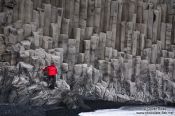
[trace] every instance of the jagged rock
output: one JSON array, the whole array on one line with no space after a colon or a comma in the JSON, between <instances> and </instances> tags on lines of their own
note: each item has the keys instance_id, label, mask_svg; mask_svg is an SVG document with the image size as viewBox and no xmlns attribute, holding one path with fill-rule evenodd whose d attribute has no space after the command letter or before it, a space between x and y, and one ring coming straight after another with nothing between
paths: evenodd
<instances>
[{"instance_id":1,"label":"jagged rock","mask_svg":"<svg viewBox=\"0 0 175 116\"><path fill-rule=\"evenodd\" d=\"M1 65L0 72L0 86L1 84L0 89L0 94L1 92L0 98L1 98L0 102L3 103L8 102L9 92L10 91L12 90L13 86L12 87L12 82L14 78L14 75L16 75L17 71L15 68L16 67L9 66L5 66Z\"/></svg>"},{"instance_id":2,"label":"jagged rock","mask_svg":"<svg viewBox=\"0 0 175 116\"><path fill-rule=\"evenodd\" d=\"M0 15L1 19L0 17L0 25L5 25L6 23L6 19L5 12L1 12Z\"/></svg>"},{"instance_id":3,"label":"jagged rock","mask_svg":"<svg viewBox=\"0 0 175 116\"><path fill-rule=\"evenodd\" d=\"M5 6L9 8L14 8L14 7L16 4L16 0L5 0Z\"/></svg>"},{"instance_id":4,"label":"jagged rock","mask_svg":"<svg viewBox=\"0 0 175 116\"><path fill-rule=\"evenodd\" d=\"M31 42L27 40L24 40L19 43L23 44L21 45L24 46L25 50L29 50L31 45Z\"/></svg>"},{"instance_id":5,"label":"jagged rock","mask_svg":"<svg viewBox=\"0 0 175 116\"><path fill-rule=\"evenodd\" d=\"M58 79L60 80L57 80L56 85L57 83L57 88L64 90L70 90L70 87L66 82L65 80Z\"/></svg>"},{"instance_id":6,"label":"jagged rock","mask_svg":"<svg viewBox=\"0 0 175 116\"><path fill-rule=\"evenodd\" d=\"M29 80L29 77L25 77L23 73L20 77L16 77L13 81L13 86L16 87L16 91L15 89L17 95L16 97L13 95L15 95L14 90L12 94L11 93L11 98L16 99L12 102L19 104L31 104L36 105L51 104L55 104L59 102L60 102L61 96L61 94L63 91L70 90L70 88L68 84L63 80L61 80L57 81L57 88L53 91L48 89L47 83L43 82L38 83L38 82L31 83ZM13 98L14 96L15 98Z\"/></svg>"},{"instance_id":7,"label":"jagged rock","mask_svg":"<svg viewBox=\"0 0 175 116\"><path fill-rule=\"evenodd\" d=\"M63 101L63 103L65 103L68 109L78 109L82 108L85 109L89 109L89 108L84 102L81 96L70 91L66 91L62 93Z\"/></svg>"},{"instance_id":8,"label":"jagged rock","mask_svg":"<svg viewBox=\"0 0 175 116\"><path fill-rule=\"evenodd\" d=\"M5 43L5 42L2 35L0 35L0 54L3 54L5 51L5 46L6 48Z\"/></svg>"}]
</instances>

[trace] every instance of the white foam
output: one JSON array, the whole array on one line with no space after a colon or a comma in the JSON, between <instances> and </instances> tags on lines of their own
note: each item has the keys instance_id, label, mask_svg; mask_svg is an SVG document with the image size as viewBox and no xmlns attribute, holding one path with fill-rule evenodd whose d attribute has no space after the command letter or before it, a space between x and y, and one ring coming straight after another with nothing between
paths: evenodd
<instances>
[{"instance_id":1,"label":"white foam","mask_svg":"<svg viewBox=\"0 0 175 116\"><path fill-rule=\"evenodd\" d=\"M99 110L92 112L90 112L80 113L79 116L162 116L160 115L165 116L175 116L175 108L162 107L158 106L142 106L138 107L122 107L119 109L113 109Z\"/></svg>"}]
</instances>

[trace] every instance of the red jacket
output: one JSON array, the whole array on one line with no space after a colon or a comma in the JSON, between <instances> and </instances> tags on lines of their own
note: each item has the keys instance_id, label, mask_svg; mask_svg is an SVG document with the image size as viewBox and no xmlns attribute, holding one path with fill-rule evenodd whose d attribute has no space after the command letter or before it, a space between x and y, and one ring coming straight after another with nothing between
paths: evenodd
<instances>
[{"instance_id":1,"label":"red jacket","mask_svg":"<svg viewBox=\"0 0 175 116\"><path fill-rule=\"evenodd\" d=\"M47 72L48 76L54 76L58 74L58 73L57 69L55 65L51 65L49 66L48 66L42 70Z\"/></svg>"}]
</instances>

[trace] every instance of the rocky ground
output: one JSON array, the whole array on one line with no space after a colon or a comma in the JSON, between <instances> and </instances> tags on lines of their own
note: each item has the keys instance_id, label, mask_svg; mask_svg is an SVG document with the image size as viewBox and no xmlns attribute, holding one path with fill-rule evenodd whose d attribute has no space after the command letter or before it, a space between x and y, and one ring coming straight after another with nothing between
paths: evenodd
<instances>
[{"instance_id":1,"label":"rocky ground","mask_svg":"<svg viewBox=\"0 0 175 116\"><path fill-rule=\"evenodd\" d=\"M64 102L70 109L72 108L74 109L79 107L78 104L81 104L81 99L79 99L78 95L81 95L87 98L92 99L101 99L109 101L122 102L130 102L135 103L139 102L148 104L152 102L165 104L167 102L174 102L174 94L170 91L174 91L174 83L171 81L166 79L164 74L158 71L149 70L145 75L140 76L140 78L134 82L126 80L122 80L122 75L118 75L119 77L112 80L105 80L102 76L102 72L92 66L88 67L86 64L82 65L75 65L75 70L71 86L64 80L69 80L64 77L61 79L57 79L57 86L54 90L50 90L47 84L42 77L39 78L31 76L31 72L33 68L32 65L26 64L20 61L19 65L20 69L16 67L12 66L7 66L8 63L1 63L1 71L0 80L1 86L0 90L1 94L1 103L13 103L23 105L25 104L30 105L47 105L58 104Z\"/></svg>"}]
</instances>

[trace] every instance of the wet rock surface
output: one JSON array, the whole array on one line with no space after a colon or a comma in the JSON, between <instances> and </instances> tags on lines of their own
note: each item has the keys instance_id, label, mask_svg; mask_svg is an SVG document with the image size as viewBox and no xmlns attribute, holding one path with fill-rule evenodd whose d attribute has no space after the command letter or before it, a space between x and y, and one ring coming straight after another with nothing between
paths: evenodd
<instances>
[{"instance_id":1,"label":"wet rock surface","mask_svg":"<svg viewBox=\"0 0 175 116\"><path fill-rule=\"evenodd\" d=\"M44 108L40 107L33 106L15 105L9 105L5 104L7 105L3 104L5 105L0 105L0 113L1 111L0 115L3 116L19 116L17 115L24 116L46 116L46 114Z\"/></svg>"}]
</instances>

